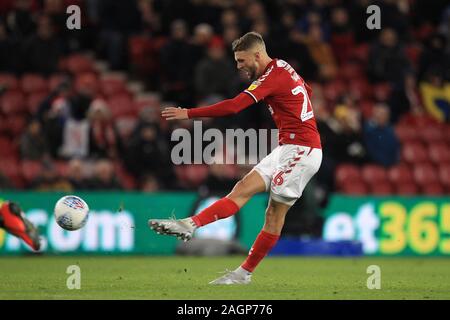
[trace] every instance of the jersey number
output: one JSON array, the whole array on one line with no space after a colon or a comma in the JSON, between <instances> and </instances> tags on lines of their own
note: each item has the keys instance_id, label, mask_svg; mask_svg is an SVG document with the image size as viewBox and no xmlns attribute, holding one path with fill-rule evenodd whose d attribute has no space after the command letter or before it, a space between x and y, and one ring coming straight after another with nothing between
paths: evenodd
<instances>
[{"instance_id":1,"label":"jersey number","mask_svg":"<svg viewBox=\"0 0 450 320\"><path fill-rule=\"evenodd\" d=\"M302 108L300 116L301 121L303 122L308 120L314 117L314 116L311 104L307 93L304 87L302 86L298 86L291 90L293 95L297 95L301 93L303 96L303 101Z\"/></svg>"}]
</instances>

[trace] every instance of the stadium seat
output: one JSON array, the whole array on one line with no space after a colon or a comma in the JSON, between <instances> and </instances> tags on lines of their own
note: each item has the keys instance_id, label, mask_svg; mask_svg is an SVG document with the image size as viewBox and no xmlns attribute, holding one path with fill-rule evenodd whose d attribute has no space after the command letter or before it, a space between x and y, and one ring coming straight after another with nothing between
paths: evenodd
<instances>
[{"instance_id":1,"label":"stadium seat","mask_svg":"<svg viewBox=\"0 0 450 320\"><path fill-rule=\"evenodd\" d=\"M24 93L28 94L38 92L42 92L47 91L48 87L48 86L47 82L45 78L39 75L35 74L26 74L22 76L21 81L21 88Z\"/></svg>"},{"instance_id":2,"label":"stadium seat","mask_svg":"<svg viewBox=\"0 0 450 320\"><path fill-rule=\"evenodd\" d=\"M436 164L445 163L450 162L450 149L448 145L444 142L438 142L436 143L431 143L428 148L430 156L430 159Z\"/></svg>"},{"instance_id":3,"label":"stadium seat","mask_svg":"<svg viewBox=\"0 0 450 320\"><path fill-rule=\"evenodd\" d=\"M16 182L20 181L21 172L17 159L12 157L8 157L2 156L1 160L0 161L0 172L1 172L7 177L11 180Z\"/></svg>"},{"instance_id":4,"label":"stadium seat","mask_svg":"<svg viewBox=\"0 0 450 320\"><path fill-rule=\"evenodd\" d=\"M208 175L208 165L192 164L190 165L181 165L175 167L175 173L181 184L183 186L187 188L198 187L201 183L205 181Z\"/></svg>"},{"instance_id":5,"label":"stadium seat","mask_svg":"<svg viewBox=\"0 0 450 320\"><path fill-rule=\"evenodd\" d=\"M128 94L129 94L128 89L127 89L124 81L118 78L108 77L109 78L104 78L100 79L100 90L102 94L106 97L121 93Z\"/></svg>"},{"instance_id":6,"label":"stadium seat","mask_svg":"<svg viewBox=\"0 0 450 320\"><path fill-rule=\"evenodd\" d=\"M437 183L432 183L422 186L422 192L424 195L437 196L445 194L444 189L442 186L439 182L435 182Z\"/></svg>"},{"instance_id":7,"label":"stadium seat","mask_svg":"<svg viewBox=\"0 0 450 320\"><path fill-rule=\"evenodd\" d=\"M350 80L348 89L353 97L358 100L371 98L372 96L372 88L371 86L365 78L356 78L352 80Z\"/></svg>"},{"instance_id":8,"label":"stadium seat","mask_svg":"<svg viewBox=\"0 0 450 320\"><path fill-rule=\"evenodd\" d=\"M40 172L42 168L41 162L39 161L25 160L21 162L21 168L22 174L25 180L28 184L34 180L38 175Z\"/></svg>"},{"instance_id":9,"label":"stadium seat","mask_svg":"<svg viewBox=\"0 0 450 320\"><path fill-rule=\"evenodd\" d=\"M6 137L2 136L0 136L0 160L1 162L1 158L5 157L12 158L18 158L19 154L18 153L18 146L10 139Z\"/></svg>"},{"instance_id":10,"label":"stadium seat","mask_svg":"<svg viewBox=\"0 0 450 320\"><path fill-rule=\"evenodd\" d=\"M441 164L439 167L439 178L442 185L446 187L447 192L449 192L450 194L450 163L444 163L446 164Z\"/></svg>"},{"instance_id":11,"label":"stadium seat","mask_svg":"<svg viewBox=\"0 0 450 320\"><path fill-rule=\"evenodd\" d=\"M409 143L405 143L403 147L402 148L402 159L412 164L415 163L420 163L426 161L428 161L429 156L428 151L421 142L411 142Z\"/></svg>"},{"instance_id":12,"label":"stadium seat","mask_svg":"<svg viewBox=\"0 0 450 320\"><path fill-rule=\"evenodd\" d=\"M31 94L27 96L26 102L27 108L29 113L34 114L37 112L39 106L48 96L49 95L45 92L36 92Z\"/></svg>"},{"instance_id":13,"label":"stadium seat","mask_svg":"<svg viewBox=\"0 0 450 320\"><path fill-rule=\"evenodd\" d=\"M414 178L417 184L419 184L422 188L427 185L435 183L438 183L439 181L437 170L431 163L419 163L414 166L413 170Z\"/></svg>"},{"instance_id":14,"label":"stadium seat","mask_svg":"<svg viewBox=\"0 0 450 320\"><path fill-rule=\"evenodd\" d=\"M424 143L429 143L442 141L444 137L443 132L440 126L438 125L434 125L436 126L433 126L421 128L420 133L420 137L423 139Z\"/></svg>"},{"instance_id":15,"label":"stadium seat","mask_svg":"<svg viewBox=\"0 0 450 320\"><path fill-rule=\"evenodd\" d=\"M335 80L337 81L330 82L325 85L323 89L324 97L329 101L336 101L347 89L345 84L340 80Z\"/></svg>"},{"instance_id":16,"label":"stadium seat","mask_svg":"<svg viewBox=\"0 0 450 320\"><path fill-rule=\"evenodd\" d=\"M68 161L60 160L56 161L53 162L53 163L59 176L64 177L65 177L68 175L69 165Z\"/></svg>"},{"instance_id":17,"label":"stadium seat","mask_svg":"<svg viewBox=\"0 0 450 320\"><path fill-rule=\"evenodd\" d=\"M336 183L338 187L342 186L345 182L349 182L360 181L361 179L361 174L359 169L357 166L350 164L342 164L337 167L335 173L335 177Z\"/></svg>"},{"instance_id":18,"label":"stadium seat","mask_svg":"<svg viewBox=\"0 0 450 320\"><path fill-rule=\"evenodd\" d=\"M13 115L8 117L6 121L7 129L10 135L14 137L20 137L21 135L24 131L26 127L26 123L27 121L25 117L20 115Z\"/></svg>"},{"instance_id":19,"label":"stadium seat","mask_svg":"<svg viewBox=\"0 0 450 320\"><path fill-rule=\"evenodd\" d=\"M395 128L395 132L397 136L403 144L404 143L409 142L416 141L419 135L419 133L415 128L410 125L397 125Z\"/></svg>"},{"instance_id":20,"label":"stadium seat","mask_svg":"<svg viewBox=\"0 0 450 320\"><path fill-rule=\"evenodd\" d=\"M387 182L387 175L386 170L382 167L377 165L369 164L362 167L361 171L362 179L369 185L379 184L382 183Z\"/></svg>"},{"instance_id":21,"label":"stadium seat","mask_svg":"<svg viewBox=\"0 0 450 320\"><path fill-rule=\"evenodd\" d=\"M95 70L92 62L91 59L81 55L76 54L70 56L63 61L63 69L67 70L73 74L78 74L86 72L91 72Z\"/></svg>"},{"instance_id":22,"label":"stadium seat","mask_svg":"<svg viewBox=\"0 0 450 320\"><path fill-rule=\"evenodd\" d=\"M66 78L63 74L55 73L50 76L48 80L48 89L51 91L55 90Z\"/></svg>"},{"instance_id":23,"label":"stadium seat","mask_svg":"<svg viewBox=\"0 0 450 320\"><path fill-rule=\"evenodd\" d=\"M401 182L401 183L396 184L395 189L396 194L401 195L414 195L418 194L419 190L419 189L415 183L414 182L410 183L405 183Z\"/></svg>"},{"instance_id":24,"label":"stadium seat","mask_svg":"<svg viewBox=\"0 0 450 320\"><path fill-rule=\"evenodd\" d=\"M392 186L389 182L385 181L384 182L382 181L383 182L374 183L370 184L369 190L371 194L376 195L392 195L394 192L394 190Z\"/></svg>"},{"instance_id":25,"label":"stadium seat","mask_svg":"<svg viewBox=\"0 0 450 320\"><path fill-rule=\"evenodd\" d=\"M1 73L0 76L0 87L4 87L9 90L15 90L19 89L19 82L17 78L13 75L4 73Z\"/></svg>"},{"instance_id":26,"label":"stadium seat","mask_svg":"<svg viewBox=\"0 0 450 320\"><path fill-rule=\"evenodd\" d=\"M119 93L119 94L111 96L107 100L107 102L111 111L113 118L124 117L124 116L137 117L137 110L136 106L133 101L128 94Z\"/></svg>"},{"instance_id":27,"label":"stadium seat","mask_svg":"<svg viewBox=\"0 0 450 320\"><path fill-rule=\"evenodd\" d=\"M351 53L352 58L353 58L365 64L367 62L369 54L369 45L365 43L362 44L355 47L354 47Z\"/></svg>"},{"instance_id":28,"label":"stadium seat","mask_svg":"<svg viewBox=\"0 0 450 320\"><path fill-rule=\"evenodd\" d=\"M340 188L339 191L345 194L356 195L367 195L368 193L368 189L365 183L361 181L354 181L352 182L344 182Z\"/></svg>"},{"instance_id":29,"label":"stadium seat","mask_svg":"<svg viewBox=\"0 0 450 320\"><path fill-rule=\"evenodd\" d=\"M27 110L24 94L20 91L7 91L1 98L1 110L5 115L25 113Z\"/></svg>"},{"instance_id":30,"label":"stadium seat","mask_svg":"<svg viewBox=\"0 0 450 320\"><path fill-rule=\"evenodd\" d=\"M359 104L359 109L360 109L364 120L367 120L371 118L372 117L373 107L374 104L373 103L371 100L365 99L366 100L362 100Z\"/></svg>"},{"instance_id":31,"label":"stadium seat","mask_svg":"<svg viewBox=\"0 0 450 320\"><path fill-rule=\"evenodd\" d=\"M390 181L394 184L403 184L414 183L414 178L412 173L411 170L408 165L404 164L399 164L399 165L389 168L388 171L387 175L389 180Z\"/></svg>"}]
</instances>

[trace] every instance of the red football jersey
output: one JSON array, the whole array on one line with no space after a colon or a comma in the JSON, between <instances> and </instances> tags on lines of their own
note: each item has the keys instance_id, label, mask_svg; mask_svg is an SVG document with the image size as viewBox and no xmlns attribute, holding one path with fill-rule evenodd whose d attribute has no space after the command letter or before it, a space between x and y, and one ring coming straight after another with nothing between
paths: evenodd
<instances>
[{"instance_id":1,"label":"red football jersey","mask_svg":"<svg viewBox=\"0 0 450 320\"><path fill-rule=\"evenodd\" d=\"M311 89L306 83L287 62L279 59L273 59L267 66L262 76L252 83L244 92L248 94L257 102L263 99L268 105L268 107L279 131L279 144L293 144L307 146L315 148L321 148L320 136L317 127L310 99L311 93Z\"/></svg>"}]
</instances>

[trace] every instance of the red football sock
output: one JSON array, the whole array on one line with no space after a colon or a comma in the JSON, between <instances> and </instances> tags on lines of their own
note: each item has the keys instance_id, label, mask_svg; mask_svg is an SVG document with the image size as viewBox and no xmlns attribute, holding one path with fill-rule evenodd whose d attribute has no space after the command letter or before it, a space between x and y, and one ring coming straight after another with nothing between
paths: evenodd
<instances>
[{"instance_id":1,"label":"red football sock","mask_svg":"<svg viewBox=\"0 0 450 320\"><path fill-rule=\"evenodd\" d=\"M275 235L264 231L261 231L257 237L250 251L248 256L244 262L241 266L244 269L250 272L254 272L253 271L259 263L270 251L277 242L279 238L279 235Z\"/></svg>"},{"instance_id":2,"label":"red football sock","mask_svg":"<svg viewBox=\"0 0 450 320\"><path fill-rule=\"evenodd\" d=\"M236 203L232 200L228 198L224 197L203 210L196 215L191 218L198 227L203 226L213 222L217 220L226 218L235 214L240 209Z\"/></svg>"}]
</instances>

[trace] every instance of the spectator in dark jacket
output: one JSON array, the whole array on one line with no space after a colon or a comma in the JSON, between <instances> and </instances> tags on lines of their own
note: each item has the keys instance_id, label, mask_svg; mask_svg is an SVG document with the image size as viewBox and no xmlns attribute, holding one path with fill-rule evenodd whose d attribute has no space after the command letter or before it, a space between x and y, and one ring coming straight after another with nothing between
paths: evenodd
<instances>
[{"instance_id":1,"label":"spectator in dark jacket","mask_svg":"<svg viewBox=\"0 0 450 320\"><path fill-rule=\"evenodd\" d=\"M394 165L399 161L400 153L400 144L393 128L389 122L390 113L389 108L386 104L378 104L374 106L372 118L364 125L364 137L367 150L370 159L376 163L386 167Z\"/></svg>"}]
</instances>

